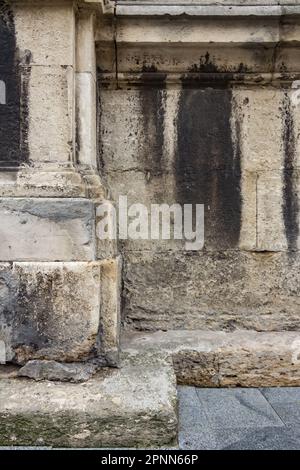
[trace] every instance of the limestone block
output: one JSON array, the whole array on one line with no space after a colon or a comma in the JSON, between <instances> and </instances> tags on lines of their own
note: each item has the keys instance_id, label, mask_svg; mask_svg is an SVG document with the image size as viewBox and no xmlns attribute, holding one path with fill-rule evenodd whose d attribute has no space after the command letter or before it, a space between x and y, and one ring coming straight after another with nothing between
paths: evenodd
<instances>
[{"instance_id":1,"label":"limestone block","mask_svg":"<svg viewBox=\"0 0 300 470\"><path fill-rule=\"evenodd\" d=\"M119 364L119 342L121 319L121 299L122 277L122 261L120 257L116 257L118 258L105 260L101 262L101 304L100 327L101 335L99 352L106 365L115 366Z\"/></svg>"},{"instance_id":2,"label":"limestone block","mask_svg":"<svg viewBox=\"0 0 300 470\"><path fill-rule=\"evenodd\" d=\"M37 381L44 380L78 383L88 381L97 371L97 366L89 362L85 363L60 363L55 361L33 360L26 363L18 372L18 377L27 377Z\"/></svg>"},{"instance_id":3,"label":"limestone block","mask_svg":"<svg viewBox=\"0 0 300 470\"><path fill-rule=\"evenodd\" d=\"M79 260L86 261L94 259L95 232L94 223L94 206L92 202L84 199L12 198L1 198L0 203L1 223L0 236L0 261L7 261L24 260L29 261L66 261Z\"/></svg>"},{"instance_id":4,"label":"limestone block","mask_svg":"<svg viewBox=\"0 0 300 470\"><path fill-rule=\"evenodd\" d=\"M61 362L72 362L83 361L91 357L95 354L98 341L100 314L101 269L99 263L72 262L68 263L25 263L1 264L0 337L6 347L6 361L21 364L33 359L48 360L55 360Z\"/></svg>"},{"instance_id":5,"label":"limestone block","mask_svg":"<svg viewBox=\"0 0 300 470\"><path fill-rule=\"evenodd\" d=\"M233 98L231 91L222 89L199 89L167 90L160 88L150 89L146 87L129 92L122 90L115 93L105 90L101 94L101 160L105 169L105 178L112 191L113 200L117 201L120 195L127 195L129 204L142 203L149 208L151 204L196 204L205 204L205 247L209 250L234 249L238 248L242 219L241 169L239 148L233 140L232 118ZM138 242L136 249L140 249L145 247ZM251 201L251 208L256 204ZM251 197L255 199L255 191Z\"/></svg>"},{"instance_id":6,"label":"limestone block","mask_svg":"<svg viewBox=\"0 0 300 470\"><path fill-rule=\"evenodd\" d=\"M118 254L118 233L117 229L118 221L118 217L116 207L112 202L107 200L103 199L96 206L96 253L97 259L106 259L115 258Z\"/></svg>"},{"instance_id":7,"label":"limestone block","mask_svg":"<svg viewBox=\"0 0 300 470\"><path fill-rule=\"evenodd\" d=\"M143 48L135 43L123 45L122 42L118 47L118 73L129 74L133 72L141 74L140 79L147 78L148 72L157 72L157 79L161 79L160 74L181 74L183 79L187 79L189 73L196 73L211 74L212 78L221 83L228 82L232 77L233 72L239 74L242 79L246 73L271 73L272 69L272 60L273 48L269 47L255 49L255 54L253 48L242 48L236 47L230 43L224 47L218 47L214 42L198 46L197 43L190 45L180 43L175 45L165 44L159 45L159 52L154 48L152 44L146 44ZM98 53L101 66L108 63L107 59L103 64ZM218 72L228 75L218 75Z\"/></svg>"},{"instance_id":8,"label":"limestone block","mask_svg":"<svg viewBox=\"0 0 300 470\"><path fill-rule=\"evenodd\" d=\"M172 358L178 384L203 387L252 387L299 386L300 381L299 366L299 354L300 336L298 332L287 332L281 331L269 333L239 330L232 332L193 330L169 330L164 332L160 331L154 333L136 332L125 334L122 340L122 348L125 353L151 355L157 350Z\"/></svg>"},{"instance_id":9,"label":"limestone block","mask_svg":"<svg viewBox=\"0 0 300 470\"><path fill-rule=\"evenodd\" d=\"M97 167L96 156L96 132L97 134L96 125L97 116L96 105L97 102L96 97L96 87L95 80L92 74L88 72L81 73L76 73L76 96L77 134L78 156L79 163Z\"/></svg>"},{"instance_id":10,"label":"limestone block","mask_svg":"<svg viewBox=\"0 0 300 470\"><path fill-rule=\"evenodd\" d=\"M260 42L273 43L279 39L278 34L279 30L277 21L271 23L266 28L265 19L261 18L257 18L253 22L253 18L241 19L237 21L233 18L214 18L195 18L187 24L186 20L171 21L165 18L159 20L157 17L149 18L124 18L120 17L118 20L117 39L118 43L132 44L141 42L150 45L154 44L169 43L177 45L180 41L190 45L197 44L197 47L211 42L216 43L254 43Z\"/></svg>"},{"instance_id":11,"label":"limestone block","mask_svg":"<svg viewBox=\"0 0 300 470\"><path fill-rule=\"evenodd\" d=\"M94 79L96 78L96 64L94 28L95 16L93 12L88 11L84 11L77 15L76 45L76 71L82 73L87 72L92 74Z\"/></svg>"},{"instance_id":12,"label":"limestone block","mask_svg":"<svg viewBox=\"0 0 300 470\"><path fill-rule=\"evenodd\" d=\"M282 147L284 116L283 104L284 94L282 90L278 89L254 88L256 89L244 89L240 91L235 89L234 94L234 98L238 108L236 118L239 119L240 131L240 142L242 157L242 167L243 171L249 171L253 172L257 171L276 170L282 169L284 164L284 159Z\"/></svg>"},{"instance_id":13,"label":"limestone block","mask_svg":"<svg viewBox=\"0 0 300 470\"><path fill-rule=\"evenodd\" d=\"M31 2L22 2L22 4L15 3L14 8L14 17L16 32L17 45L19 49L21 57L26 56L26 61L28 65L59 66L57 65L73 66L74 62L75 40L75 20L73 4L64 2L54 2L46 4L34 4Z\"/></svg>"},{"instance_id":14,"label":"limestone block","mask_svg":"<svg viewBox=\"0 0 300 470\"><path fill-rule=\"evenodd\" d=\"M244 250L255 250L257 247L257 174L250 172L243 172L242 175L240 184L241 188L242 210L241 211L241 223L239 239L239 249Z\"/></svg>"},{"instance_id":15,"label":"limestone block","mask_svg":"<svg viewBox=\"0 0 300 470\"><path fill-rule=\"evenodd\" d=\"M186 252L153 253L136 251L125 253L123 274L124 284L124 317L128 328L144 330L191 329L232 330L239 328L266 331L296 330L300 327L299 316L299 252L257 253L229 251L225 252Z\"/></svg>"},{"instance_id":16,"label":"limestone block","mask_svg":"<svg viewBox=\"0 0 300 470\"><path fill-rule=\"evenodd\" d=\"M276 251L280 251L288 249L286 234L286 230L284 216L284 202L283 179L281 172L276 172L263 172L259 173L257 183L257 250Z\"/></svg>"},{"instance_id":17,"label":"limestone block","mask_svg":"<svg viewBox=\"0 0 300 470\"><path fill-rule=\"evenodd\" d=\"M68 162L72 159L74 147L73 141L74 137L74 72L72 67L61 67L33 66L30 72L29 101L29 132L28 139L30 159L34 161Z\"/></svg>"},{"instance_id":18,"label":"limestone block","mask_svg":"<svg viewBox=\"0 0 300 470\"><path fill-rule=\"evenodd\" d=\"M0 397L0 445L19 445L82 448L129 448L153 448L176 445L177 431L177 401L175 376L170 362L158 357L146 358L141 355L137 358L131 357L123 361L122 368L118 370L112 369L104 372L82 385L66 383L41 382L25 379L1 378Z\"/></svg>"}]
</instances>

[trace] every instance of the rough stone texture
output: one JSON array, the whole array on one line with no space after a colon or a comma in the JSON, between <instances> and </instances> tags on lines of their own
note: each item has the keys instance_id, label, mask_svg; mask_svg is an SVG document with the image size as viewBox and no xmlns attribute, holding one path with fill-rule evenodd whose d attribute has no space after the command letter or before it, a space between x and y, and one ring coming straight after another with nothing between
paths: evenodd
<instances>
[{"instance_id":1,"label":"rough stone texture","mask_svg":"<svg viewBox=\"0 0 300 470\"><path fill-rule=\"evenodd\" d=\"M300 384L299 356L300 352L300 333L286 332L262 333L251 331L237 331L232 333L200 331L169 330L168 332L145 333L133 333L127 334L123 337L122 344L125 352L136 353L140 352L153 354L158 350L172 357L178 383L186 385L194 385L202 387L253 387L296 386Z\"/></svg>"},{"instance_id":2,"label":"rough stone texture","mask_svg":"<svg viewBox=\"0 0 300 470\"><path fill-rule=\"evenodd\" d=\"M298 329L299 295L296 278L299 247L299 191L298 187L299 107L299 22L297 17L284 17L285 7L270 1L250 14L249 3L236 2L225 10L217 1L204 3L212 9L199 8L200 3L159 5L160 12L145 2L135 8L142 8L147 17L130 16L135 7L126 3L118 4L116 18L112 22L107 18L97 23L96 32L100 103L100 155L101 171L115 202L122 195L128 195L128 203L143 203L149 208L152 203L205 203L205 240L203 253L185 253L182 242L171 240L155 241L133 240L121 241L120 247L124 255L124 322L127 328L152 330L174 328L228 329L241 328L269 331ZM188 7L193 19L178 15ZM120 13L122 5L128 9L126 14ZM148 15L152 7L158 16ZM172 10L173 17L162 14ZM238 10L245 18L236 17ZM222 10L226 20L219 15Z\"/></svg>"},{"instance_id":3,"label":"rough stone texture","mask_svg":"<svg viewBox=\"0 0 300 470\"><path fill-rule=\"evenodd\" d=\"M71 2L51 2L45 3L40 2L35 3L31 1L27 2L14 2L14 13L17 37L17 44L21 58L27 51L31 51L30 60L28 65L48 66L67 65L73 66L74 62L74 48L75 20L73 7Z\"/></svg>"},{"instance_id":4,"label":"rough stone texture","mask_svg":"<svg viewBox=\"0 0 300 470\"><path fill-rule=\"evenodd\" d=\"M120 256L114 259L105 260L101 262L101 303L100 326L100 335L99 355L106 365L115 366L119 364L119 355L120 347L119 343L121 323L121 295L122 273L122 261Z\"/></svg>"},{"instance_id":5,"label":"rough stone texture","mask_svg":"<svg viewBox=\"0 0 300 470\"><path fill-rule=\"evenodd\" d=\"M0 200L0 212L2 223L0 231L0 261L7 261L23 260L28 261L66 261L79 260L86 261L95 259L95 223L94 204L90 201L82 199L71 199L7 198Z\"/></svg>"},{"instance_id":6,"label":"rough stone texture","mask_svg":"<svg viewBox=\"0 0 300 470\"><path fill-rule=\"evenodd\" d=\"M21 109L21 101L26 104L27 94L23 89L23 94L21 98L21 75L17 58L15 30L15 23L10 6L1 2L0 23L0 42L2 51L0 61L1 102L0 105L0 139L1 143L0 152L0 166L17 166L27 158L26 152L22 152L22 133L24 129L24 124Z\"/></svg>"},{"instance_id":7,"label":"rough stone texture","mask_svg":"<svg viewBox=\"0 0 300 470\"><path fill-rule=\"evenodd\" d=\"M0 445L38 445L60 447L89 447L93 448L110 447L153 447L173 444L176 439L177 431L176 387L172 366L159 356L143 357L136 357L125 359L120 370L105 370L85 384L68 384L48 382L37 382L24 379L1 379L0 400Z\"/></svg>"},{"instance_id":8,"label":"rough stone texture","mask_svg":"<svg viewBox=\"0 0 300 470\"><path fill-rule=\"evenodd\" d=\"M249 329L264 331L298 330L300 326L299 319L299 253L237 252L228 251L221 253L183 252L174 254L170 252L163 253L135 252L127 253L124 262L124 314L128 323L127 328L143 330L190 329L228 330L241 329Z\"/></svg>"},{"instance_id":9,"label":"rough stone texture","mask_svg":"<svg viewBox=\"0 0 300 470\"><path fill-rule=\"evenodd\" d=\"M27 364L18 371L18 376L23 377L27 377L36 381L45 380L78 383L88 381L97 371L97 365L90 363L61 363L54 361L44 361L35 360L25 363Z\"/></svg>"},{"instance_id":10,"label":"rough stone texture","mask_svg":"<svg viewBox=\"0 0 300 470\"><path fill-rule=\"evenodd\" d=\"M74 148L74 119L75 114L74 107L74 71L72 67L68 66L54 66L50 67L44 66L38 66L31 69L30 79L29 102L29 135L28 133L29 145L30 159L34 161L67 162L72 159Z\"/></svg>"},{"instance_id":11,"label":"rough stone texture","mask_svg":"<svg viewBox=\"0 0 300 470\"><path fill-rule=\"evenodd\" d=\"M82 361L94 356L97 351L100 315L101 289L100 264L96 262L42 263L19 263L1 264L0 291L1 295L0 326L0 339L4 341L6 346L6 360L22 364L31 359L41 359L72 362Z\"/></svg>"}]
</instances>

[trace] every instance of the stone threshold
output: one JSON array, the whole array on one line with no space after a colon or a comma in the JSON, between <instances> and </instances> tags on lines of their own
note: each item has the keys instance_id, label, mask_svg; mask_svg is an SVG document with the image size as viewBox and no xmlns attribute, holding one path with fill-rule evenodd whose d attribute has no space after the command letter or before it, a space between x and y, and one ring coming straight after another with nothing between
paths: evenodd
<instances>
[{"instance_id":1,"label":"stone threshold","mask_svg":"<svg viewBox=\"0 0 300 470\"><path fill-rule=\"evenodd\" d=\"M159 351L172 358L178 384L205 387L263 387L300 386L300 332L290 332L286 331L274 332L261 332L238 330L233 332L215 331L203 331L171 330L164 332L160 331L148 333L140 332L127 332L122 338L122 350L129 354L155 354Z\"/></svg>"},{"instance_id":2,"label":"stone threshold","mask_svg":"<svg viewBox=\"0 0 300 470\"><path fill-rule=\"evenodd\" d=\"M78 384L44 381L37 382L33 380L15 377L15 372L8 367L4 372L0 370L0 446L30 446L62 448L149 448L176 445L177 433L177 403L176 380L171 363L159 354L143 356L126 354L119 369L104 369L88 382Z\"/></svg>"}]
</instances>

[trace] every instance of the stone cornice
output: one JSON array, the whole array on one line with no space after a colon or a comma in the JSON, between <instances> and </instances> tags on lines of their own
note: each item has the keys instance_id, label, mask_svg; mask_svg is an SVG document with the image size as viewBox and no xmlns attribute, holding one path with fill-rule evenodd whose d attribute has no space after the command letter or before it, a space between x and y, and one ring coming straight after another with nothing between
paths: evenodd
<instances>
[{"instance_id":1,"label":"stone cornice","mask_svg":"<svg viewBox=\"0 0 300 470\"><path fill-rule=\"evenodd\" d=\"M206 0L176 0L167 0L163 1L157 0L116 0L116 16L161 16L165 15L178 16L184 15L191 16L218 16L225 17L240 16L279 17L289 15L300 15L300 6L298 1L294 0L251 0L247 1L243 0L224 0L220 1Z\"/></svg>"}]
</instances>

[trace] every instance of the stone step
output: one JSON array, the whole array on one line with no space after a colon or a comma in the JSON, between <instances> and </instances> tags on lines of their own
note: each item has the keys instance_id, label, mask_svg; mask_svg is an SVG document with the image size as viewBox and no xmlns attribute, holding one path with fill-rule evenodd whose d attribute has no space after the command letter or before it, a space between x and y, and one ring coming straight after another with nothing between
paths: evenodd
<instances>
[{"instance_id":1,"label":"stone step","mask_svg":"<svg viewBox=\"0 0 300 470\"><path fill-rule=\"evenodd\" d=\"M261 332L238 330L233 332L217 331L204 331L171 330L164 332L160 331L148 333L140 332L127 332L122 339L122 350L131 354L154 354L159 351L168 357L172 357L178 383L184 385L193 385L201 387L255 387L300 386L300 332L281 331L277 332Z\"/></svg>"},{"instance_id":2,"label":"stone step","mask_svg":"<svg viewBox=\"0 0 300 470\"><path fill-rule=\"evenodd\" d=\"M159 447L176 444L177 434L177 407L176 382L172 364L160 355L125 355L120 369L105 369L87 383L77 384L43 381L39 382L17 377L6 367L5 372L0 372L0 446L34 446L83 448L120 447Z\"/></svg>"}]
</instances>

